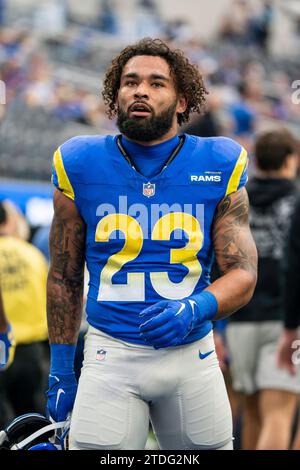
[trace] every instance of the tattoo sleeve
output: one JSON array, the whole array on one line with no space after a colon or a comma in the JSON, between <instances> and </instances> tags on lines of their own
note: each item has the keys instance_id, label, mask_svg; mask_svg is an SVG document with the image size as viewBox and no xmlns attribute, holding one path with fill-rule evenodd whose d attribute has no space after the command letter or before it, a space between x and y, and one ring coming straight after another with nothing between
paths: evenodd
<instances>
[{"instance_id":1,"label":"tattoo sleeve","mask_svg":"<svg viewBox=\"0 0 300 470\"><path fill-rule=\"evenodd\" d=\"M84 222L79 214L74 202L69 199L56 189L54 196L54 216L50 233L50 257L51 261L47 284L47 312L48 330L50 343L67 344L75 344L77 340L82 316L83 294L84 266L84 258L86 227Z\"/></svg>"},{"instance_id":2,"label":"tattoo sleeve","mask_svg":"<svg viewBox=\"0 0 300 470\"><path fill-rule=\"evenodd\" d=\"M257 253L255 244L250 229L248 219L249 204L248 197L246 190L244 188L229 195L222 200L217 208L213 224L212 232L212 236L216 260L222 276L207 289L216 295L219 305L219 312L225 315L217 317L221 319L249 302L253 294L256 282L257 272Z\"/></svg>"},{"instance_id":3,"label":"tattoo sleeve","mask_svg":"<svg viewBox=\"0 0 300 470\"><path fill-rule=\"evenodd\" d=\"M249 226L248 219L249 203L247 194L245 188L228 196L220 203L215 216L213 234L213 240L216 257L221 273L225 273L233 269L240 268L256 274L257 258L256 250Z\"/></svg>"}]
</instances>

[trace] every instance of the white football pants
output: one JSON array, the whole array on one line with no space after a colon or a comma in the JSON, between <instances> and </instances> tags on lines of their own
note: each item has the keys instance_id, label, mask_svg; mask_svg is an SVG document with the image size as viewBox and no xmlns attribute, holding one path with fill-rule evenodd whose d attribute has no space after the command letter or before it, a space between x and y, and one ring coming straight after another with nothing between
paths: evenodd
<instances>
[{"instance_id":1,"label":"white football pants","mask_svg":"<svg viewBox=\"0 0 300 470\"><path fill-rule=\"evenodd\" d=\"M144 449L148 434L150 419L160 448L168 450L201 449L232 449L232 422L231 411L223 378L215 352L212 332L202 339L191 344L159 350L118 340L103 333L90 326L85 341L84 361L71 421L70 438L70 449L120 449L133 450ZM200 357L211 351L214 352L201 359Z\"/></svg>"}]
</instances>

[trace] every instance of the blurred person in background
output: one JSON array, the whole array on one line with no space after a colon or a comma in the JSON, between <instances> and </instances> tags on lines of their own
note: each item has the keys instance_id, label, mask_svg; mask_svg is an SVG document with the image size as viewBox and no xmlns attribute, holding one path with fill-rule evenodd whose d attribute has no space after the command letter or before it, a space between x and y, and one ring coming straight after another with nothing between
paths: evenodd
<instances>
[{"instance_id":1,"label":"blurred person in background","mask_svg":"<svg viewBox=\"0 0 300 470\"><path fill-rule=\"evenodd\" d=\"M218 120L218 112L220 105L217 93L213 96L209 96L208 101L208 105L205 113L200 116L196 114L193 115L190 122L183 130L188 134L203 137L212 137L216 136L221 135L222 131L221 126Z\"/></svg>"},{"instance_id":2,"label":"blurred person in background","mask_svg":"<svg viewBox=\"0 0 300 470\"><path fill-rule=\"evenodd\" d=\"M99 28L103 33L114 35L118 33L118 18L116 12L116 7L111 0L101 0L101 9L98 22Z\"/></svg>"},{"instance_id":3,"label":"blurred person in background","mask_svg":"<svg viewBox=\"0 0 300 470\"><path fill-rule=\"evenodd\" d=\"M46 56L37 53L31 58L27 84L24 93L25 100L28 106L41 106L51 108L55 103L55 85L52 76L52 71Z\"/></svg>"},{"instance_id":4,"label":"blurred person in background","mask_svg":"<svg viewBox=\"0 0 300 470\"><path fill-rule=\"evenodd\" d=\"M30 234L30 229L26 219L22 213L16 205L11 201L7 199L1 201L1 205L2 209L5 213L5 225L1 226L1 231L2 235L7 235L22 239L28 241Z\"/></svg>"},{"instance_id":5,"label":"blurred person in background","mask_svg":"<svg viewBox=\"0 0 300 470\"><path fill-rule=\"evenodd\" d=\"M276 362L276 348L283 326L282 320L284 311L282 282L283 276L283 264L285 260L285 244L291 216L296 198L297 190L294 182L298 167L298 143L287 129L262 134L257 140L255 154L257 174L247 186L250 204L250 226L257 246L259 258L258 267L258 281L252 300L229 320L226 334L230 357L234 391L240 392L243 417L242 441L244 449L287 449L290 443L291 429L297 402L297 395L300 391L300 369L293 377L286 371L278 368Z\"/></svg>"},{"instance_id":6,"label":"blurred person in background","mask_svg":"<svg viewBox=\"0 0 300 470\"><path fill-rule=\"evenodd\" d=\"M285 305L284 328L279 340L277 354L277 362L279 367L286 370L293 376L299 374L300 353L299 355L300 339L299 329L300 321L299 296L300 276L300 198L298 198L291 224L288 240L288 246L286 262L285 295ZM298 426L298 431L294 439L292 447L295 450L300 450L300 422Z\"/></svg>"},{"instance_id":7,"label":"blurred person in background","mask_svg":"<svg viewBox=\"0 0 300 470\"><path fill-rule=\"evenodd\" d=\"M4 305L7 318L13 329L16 342L16 349L14 361L10 367L0 374L0 428L4 427L13 417L29 412L42 412L44 408L43 398L45 373L43 369L44 351L41 343L47 339L46 314L46 292L47 264L41 253L26 241L16 237L12 221L5 208L4 204L0 201L0 278Z\"/></svg>"},{"instance_id":8,"label":"blurred person in background","mask_svg":"<svg viewBox=\"0 0 300 470\"><path fill-rule=\"evenodd\" d=\"M7 319L5 314L2 295L0 286L0 370L4 370L13 362L15 351L15 342L11 326Z\"/></svg>"},{"instance_id":9,"label":"blurred person in background","mask_svg":"<svg viewBox=\"0 0 300 470\"><path fill-rule=\"evenodd\" d=\"M273 0L264 0L262 3L262 7L259 14L255 14L250 18L249 23L249 30L250 42L258 47L267 54L268 50L268 44L270 36L273 19L273 13L274 7Z\"/></svg>"},{"instance_id":10,"label":"blurred person in background","mask_svg":"<svg viewBox=\"0 0 300 470\"><path fill-rule=\"evenodd\" d=\"M221 39L233 43L236 47L247 46L245 47L253 46L257 48L256 53L260 51L267 53L268 44L273 20L273 0L264 0L258 3L254 4L248 0L233 0L228 10L230 13L224 16L220 31Z\"/></svg>"},{"instance_id":11,"label":"blurred person in background","mask_svg":"<svg viewBox=\"0 0 300 470\"><path fill-rule=\"evenodd\" d=\"M253 104L251 101L251 95L248 83L244 81L245 82L240 83L238 90L239 92L239 98L237 102L232 105L230 109L234 123L234 127L233 131L236 136L248 137L252 136L255 130L256 118L256 112Z\"/></svg>"},{"instance_id":12,"label":"blurred person in background","mask_svg":"<svg viewBox=\"0 0 300 470\"><path fill-rule=\"evenodd\" d=\"M278 362L279 366L288 370L291 375L295 375L297 370L293 355L295 351L295 346L293 349L293 342L299 339L299 336L297 330L300 324L299 294L300 278L300 197L297 201L293 215L288 240L288 245L286 263L285 294L285 303L284 330L280 339L278 354Z\"/></svg>"},{"instance_id":13,"label":"blurred person in background","mask_svg":"<svg viewBox=\"0 0 300 470\"><path fill-rule=\"evenodd\" d=\"M220 36L222 40L226 40L232 42L236 45L241 45L246 44L248 40L249 26L249 22L252 13L251 8L247 0L232 0L228 13L224 16L223 21L221 25L220 32Z\"/></svg>"}]
</instances>

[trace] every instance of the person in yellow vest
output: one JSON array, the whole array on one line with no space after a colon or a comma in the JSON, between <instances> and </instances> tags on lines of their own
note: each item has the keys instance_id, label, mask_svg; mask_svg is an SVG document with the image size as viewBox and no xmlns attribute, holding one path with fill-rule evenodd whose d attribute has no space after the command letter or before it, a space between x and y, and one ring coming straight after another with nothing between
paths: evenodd
<instances>
[{"instance_id":1,"label":"person in yellow vest","mask_svg":"<svg viewBox=\"0 0 300 470\"><path fill-rule=\"evenodd\" d=\"M47 339L46 312L46 281L48 268L46 261L40 251L24 240L11 235L11 227L5 206L0 201L0 281L5 311L8 321L12 327L16 343L16 350L13 364L6 370L0 374L0 428L6 425L9 420L15 416L30 412L42 412L44 405L41 399L44 392L44 379L45 375L43 342Z\"/></svg>"}]
</instances>

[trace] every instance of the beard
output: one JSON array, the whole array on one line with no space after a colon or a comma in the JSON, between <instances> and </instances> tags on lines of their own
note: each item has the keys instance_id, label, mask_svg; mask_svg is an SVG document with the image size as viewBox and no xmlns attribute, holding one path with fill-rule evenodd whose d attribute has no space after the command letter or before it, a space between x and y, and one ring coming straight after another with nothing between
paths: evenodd
<instances>
[{"instance_id":1,"label":"beard","mask_svg":"<svg viewBox=\"0 0 300 470\"><path fill-rule=\"evenodd\" d=\"M142 142L149 142L163 137L172 127L176 108L176 102L169 106L166 110L157 115L152 112L151 116L144 118L131 117L124 111L119 108L117 120L117 126L121 133L130 139Z\"/></svg>"}]
</instances>

